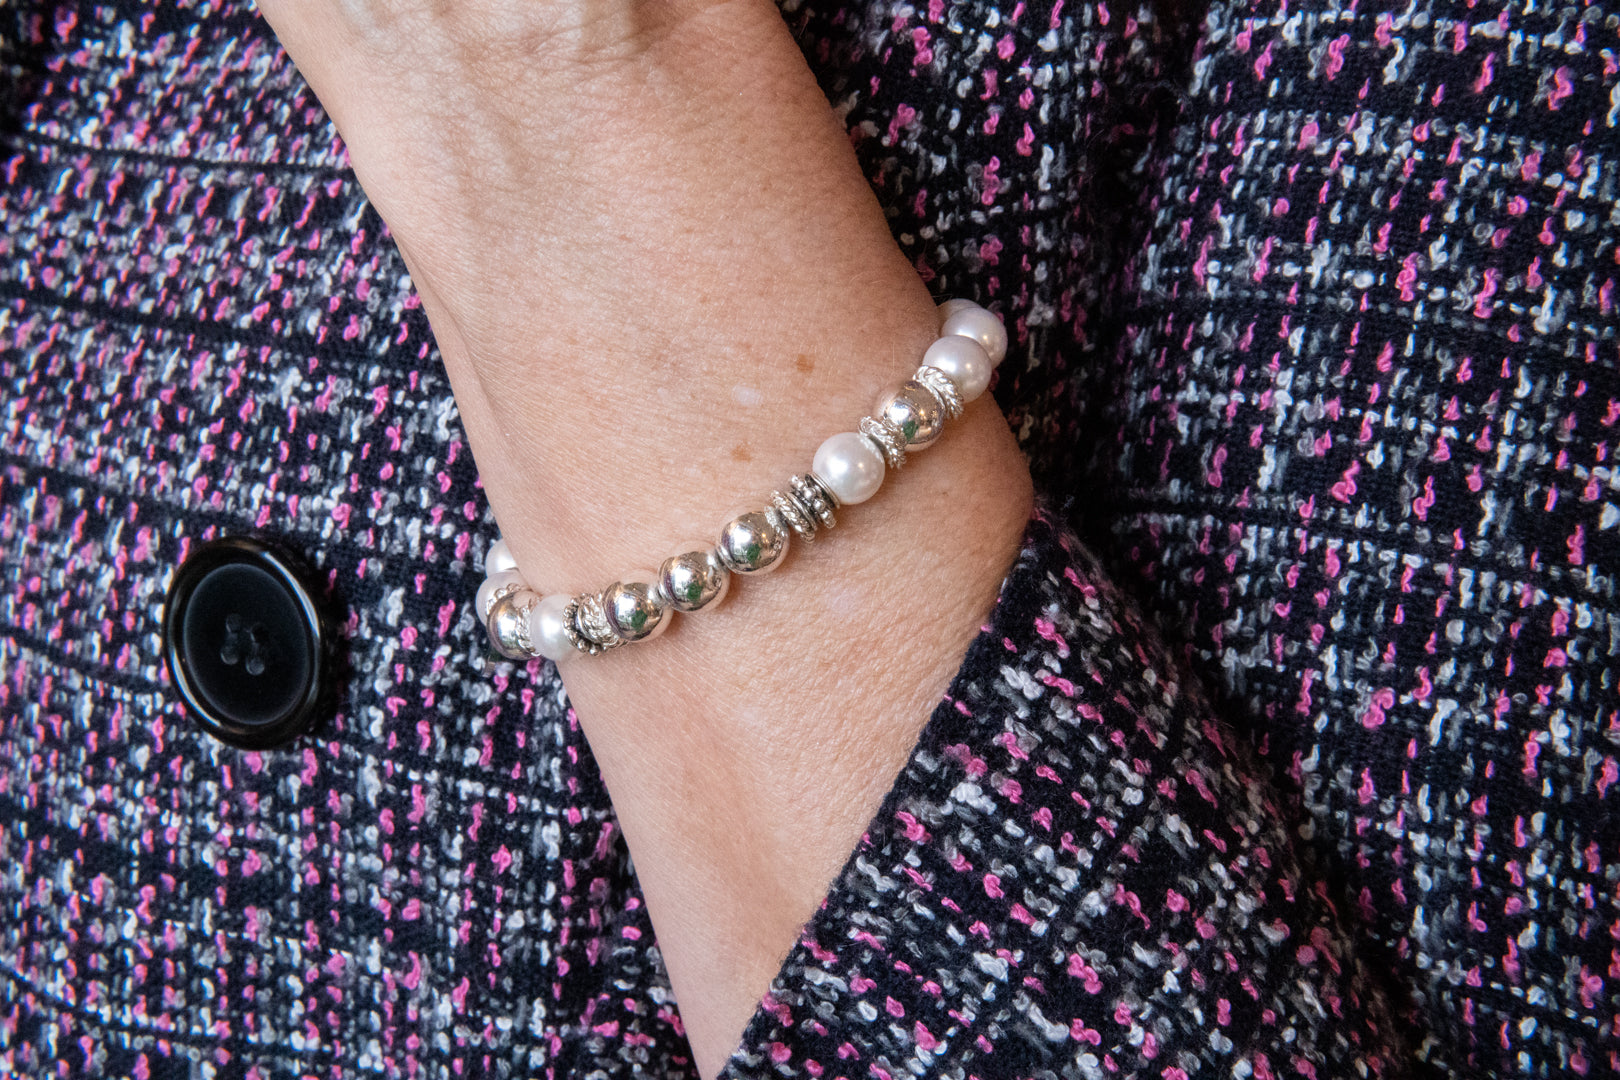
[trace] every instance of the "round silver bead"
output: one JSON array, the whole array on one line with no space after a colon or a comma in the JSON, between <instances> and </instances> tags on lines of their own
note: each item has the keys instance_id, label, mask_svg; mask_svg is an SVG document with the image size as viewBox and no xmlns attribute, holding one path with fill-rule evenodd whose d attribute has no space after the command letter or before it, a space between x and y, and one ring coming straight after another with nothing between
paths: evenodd
<instances>
[{"instance_id":1,"label":"round silver bead","mask_svg":"<svg viewBox=\"0 0 1620 1080\"><path fill-rule=\"evenodd\" d=\"M730 573L713 547L696 542L685 545L661 564L658 575L659 591L670 607L678 611L693 612L720 602L729 589Z\"/></svg>"},{"instance_id":2,"label":"round silver bead","mask_svg":"<svg viewBox=\"0 0 1620 1080\"><path fill-rule=\"evenodd\" d=\"M502 656L516 660L530 659L535 655L529 636L529 608L540 599L531 592L521 589L501 595L493 603L485 623L493 646Z\"/></svg>"},{"instance_id":3,"label":"round silver bead","mask_svg":"<svg viewBox=\"0 0 1620 1080\"><path fill-rule=\"evenodd\" d=\"M924 385L912 379L888 391L879 399L875 415L897 429L905 439L907 449L920 449L932 445L943 433L945 418L944 411L934 394Z\"/></svg>"},{"instance_id":4,"label":"round silver bead","mask_svg":"<svg viewBox=\"0 0 1620 1080\"><path fill-rule=\"evenodd\" d=\"M728 569L739 574L767 573L778 565L788 548L790 529L773 508L736 514L723 528L715 551Z\"/></svg>"},{"instance_id":5,"label":"round silver bead","mask_svg":"<svg viewBox=\"0 0 1620 1080\"><path fill-rule=\"evenodd\" d=\"M627 642L644 641L655 637L666 628L671 619L667 617L666 605L659 594L655 575L649 571L627 575L626 579L611 586L603 592L603 606L606 619L618 636Z\"/></svg>"}]
</instances>

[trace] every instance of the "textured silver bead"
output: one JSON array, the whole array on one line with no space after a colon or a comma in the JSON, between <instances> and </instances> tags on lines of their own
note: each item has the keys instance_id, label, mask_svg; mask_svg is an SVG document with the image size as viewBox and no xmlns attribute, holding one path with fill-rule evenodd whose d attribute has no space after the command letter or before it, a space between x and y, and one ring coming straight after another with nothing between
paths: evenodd
<instances>
[{"instance_id":1,"label":"textured silver bead","mask_svg":"<svg viewBox=\"0 0 1620 1080\"><path fill-rule=\"evenodd\" d=\"M793 475L785 491L779 490L772 493L770 503L796 535L807 542L812 542L821 528L830 529L837 525L834 511L837 501L832 495L815 477L807 475Z\"/></svg>"},{"instance_id":2,"label":"textured silver bead","mask_svg":"<svg viewBox=\"0 0 1620 1080\"><path fill-rule=\"evenodd\" d=\"M836 518L834 510L839 504L835 496L812 474L797 474L790 478L790 485L798 498L816 517L821 527L830 530L836 526Z\"/></svg>"},{"instance_id":3,"label":"textured silver bead","mask_svg":"<svg viewBox=\"0 0 1620 1080\"><path fill-rule=\"evenodd\" d=\"M777 566L788 547L790 528L773 506L763 510L744 512L736 516L723 527L716 551L729 570L742 574L765 573Z\"/></svg>"},{"instance_id":4,"label":"textured silver bead","mask_svg":"<svg viewBox=\"0 0 1620 1080\"><path fill-rule=\"evenodd\" d=\"M488 575L480 585L475 598L475 610L480 620L487 620L497 600L525 586L521 574L514 570L498 572Z\"/></svg>"},{"instance_id":5,"label":"textured silver bead","mask_svg":"<svg viewBox=\"0 0 1620 1080\"><path fill-rule=\"evenodd\" d=\"M862 417L859 426L860 432L873 440L883 455L887 469L898 470L904 466L906 459L906 440L903 432L893 424L880 417Z\"/></svg>"},{"instance_id":6,"label":"textured silver bead","mask_svg":"<svg viewBox=\"0 0 1620 1080\"><path fill-rule=\"evenodd\" d=\"M683 612L696 611L719 602L729 589L730 573L713 547L694 544L663 561L658 572L659 591L670 607Z\"/></svg>"},{"instance_id":7,"label":"textured silver bead","mask_svg":"<svg viewBox=\"0 0 1620 1080\"><path fill-rule=\"evenodd\" d=\"M580 599L576 597L570 600L563 614L563 624L565 633L570 643L577 651L593 656L605 651L612 646L601 645L584 636L579 626L579 619L581 610Z\"/></svg>"},{"instance_id":8,"label":"textured silver bead","mask_svg":"<svg viewBox=\"0 0 1620 1080\"><path fill-rule=\"evenodd\" d=\"M584 593L578 600L578 607L575 622L581 635L598 647L597 652L622 646L625 642L607 619L603 593Z\"/></svg>"},{"instance_id":9,"label":"textured silver bead","mask_svg":"<svg viewBox=\"0 0 1620 1080\"><path fill-rule=\"evenodd\" d=\"M795 534L807 543L814 540L819 524L817 520L808 508L802 504L796 494L788 493L778 490L771 494L769 502Z\"/></svg>"},{"instance_id":10,"label":"textured silver bead","mask_svg":"<svg viewBox=\"0 0 1620 1080\"><path fill-rule=\"evenodd\" d=\"M945 418L943 408L926 386L912 379L888 391L879 400L875 415L899 430L903 436L907 450L923 449L931 445L942 435Z\"/></svg>"},{"instance_id":11,"label":"textured silver bead","mask_svg":"<svg viewBox=\"0 0 1620 1080\"><path fill-rule=\"evenodd\" d=\"M951 378L937 368L924 365L917 369L914 380L929 390L942 410L947 420L953 420L960 416L964 407L962 395Z\"/></svg>"},{"instance_id":12,"label":"textured silver bead","mask_svg":"<svg viewBox=\"0 0 1620 1080\"><path fill-rule=\"evenodd\" d=\"M658 593L654 575L650 572L631 576L607 588L602 594L604 615L616 635L627 642L643 641L654 637L672 621L662 597Z\"/></svg>"},{"instance_id":13,"label":"textured silver bead","mask_svg":"<svg viewBox=\"0 0 1620 1080\"><path fill-rule=\"evenodd\" d=\"M535 656L529 636L529 608L539 601L539 596L525 589L518 589L502 595L492 604L486 625L491 641L497 651L509 659L526 660Z\"/></svg>"}]
</instances>

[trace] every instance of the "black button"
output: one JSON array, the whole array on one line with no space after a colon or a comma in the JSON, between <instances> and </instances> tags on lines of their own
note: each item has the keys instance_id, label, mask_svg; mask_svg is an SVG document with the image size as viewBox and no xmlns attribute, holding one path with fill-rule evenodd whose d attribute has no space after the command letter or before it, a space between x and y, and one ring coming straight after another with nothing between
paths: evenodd
<instances>
[{"instance_id":1,"label":"black button","mask_svg":"<svg viewBox=\"0 0 1620 1080\"><path fill-rule=\"evenodd\" d=\"M306 572L293 558L257 540L234 536L198 547L177 570L169 589L163 621L165 659L173 682L202 726L221 740L243 748L262 749L280 745L309 730L316 720L333 667L334 628Z\"/></svg>"}]
</instances>

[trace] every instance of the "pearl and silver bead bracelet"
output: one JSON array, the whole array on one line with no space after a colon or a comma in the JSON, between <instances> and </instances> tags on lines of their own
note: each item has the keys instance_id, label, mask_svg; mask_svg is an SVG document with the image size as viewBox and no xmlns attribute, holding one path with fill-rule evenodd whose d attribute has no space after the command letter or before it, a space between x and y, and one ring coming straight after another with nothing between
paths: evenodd
<instances>
[{"instance_id":1,"label":"pearl and silver bead bracelet","mask_svg":"<svg viewBox=\"0 0 1620 1080\"><path fill-rule=\"evenodd\" d=\"M939 439L946 423L987 390L994 369L1004 357L1009 339L1000 318L972 301L955 298L940 304L941 336L929 346L912 378L883 392L872 415L861 418L856 431L834 434L818 447L808 473L795 475L760 508L738 511L724 524L716 540L684 543L655 570L636 571L600 591L573 596L560 593L540 595L527 587L504 540L497 540L486 557L486 575L474 603L497 652L520 661L542 656L555 662L575 653L595 654L659 636L673 621L676 612L694 612L717 605L728 592L733 575L762 575L779 567L793 537L810 543L820 530L834 528L837 510L869 500L880 488L888 471L902 468L909 453L927 448Z\"/></svg>"}]
</instances>

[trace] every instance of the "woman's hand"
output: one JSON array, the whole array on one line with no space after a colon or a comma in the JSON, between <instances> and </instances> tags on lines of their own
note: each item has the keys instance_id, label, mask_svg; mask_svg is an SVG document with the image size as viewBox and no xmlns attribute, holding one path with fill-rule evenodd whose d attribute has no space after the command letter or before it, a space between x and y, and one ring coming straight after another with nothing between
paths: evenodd
<instances>
[{"instance_id":1,"label":"woman's hand","mask_svg":"<svg viewBox=\"0 0 1620 1080\"><path fill-rule=\"evenodd\" d=\"M357 175L401 247L436 334L488 495L527 580L539 591L579 593L656 564L681 541L713 536L732 508L754 504L806 466L823 438L851 428L885 386L907 377L938 328L931 299L895 246L841 128L769 0L547 0L542 4L260 0L263 11L345 137ZM993 601L1030 509L1028 473L999 413L986 396L826 539L794 548L782 573L738 583L720 609L686 617L661 640L601 657L564 660L563 677L616 805L701 1072L717 1074L788 949L860 836Z\"/></svg>"}]
</instances>

